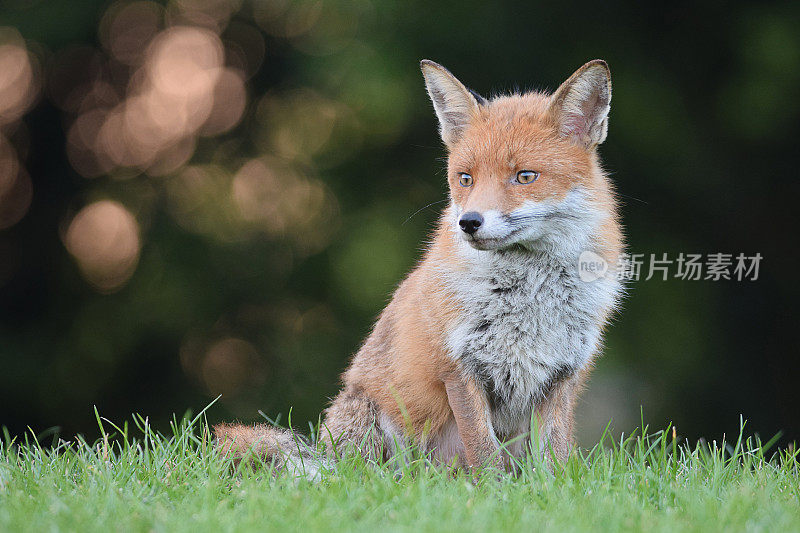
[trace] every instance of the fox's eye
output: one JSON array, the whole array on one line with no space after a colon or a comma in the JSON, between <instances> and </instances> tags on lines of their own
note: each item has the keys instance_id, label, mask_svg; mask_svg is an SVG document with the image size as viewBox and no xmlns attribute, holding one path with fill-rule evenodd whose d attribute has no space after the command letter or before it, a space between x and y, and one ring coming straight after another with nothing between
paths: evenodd
<instances>
[{"instance_id":1,"label":"fox's eye","mask_svg":"<svg viewBox=\"0 0 800 533\"><path fill-rule=\"evenodd\" d=\"M526 170L517 172L516 181L521 184L528 184L533 182L537 180L539 176L538 172Z\"/></svg>"},{"instance_id":2,"label":"fox's eye","mask_svg":"<svg viewBox=\"0 0 800 533\"><path fill-rule=\"evenodd\" d=\"M463 187L471 187L473 183L473 178L470 174L464 173L463 172L459 174L459 184Z\"/></svg>"}]
</instances>

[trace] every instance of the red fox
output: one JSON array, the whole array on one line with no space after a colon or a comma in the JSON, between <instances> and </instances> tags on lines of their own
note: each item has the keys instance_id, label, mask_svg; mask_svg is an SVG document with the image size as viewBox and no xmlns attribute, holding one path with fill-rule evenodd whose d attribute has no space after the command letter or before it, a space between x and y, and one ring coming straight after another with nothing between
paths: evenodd
<instances>
[{"instance_id":1,"label":"red fox","mask_svg":"<svg viewBox=\"0 0 800 533\"><path fill-rule=\"evenodd\" d=\"M488 463L509 470L515 458L531 452L531 423L536 422L541 450L553 450L556 460L566 460L573 442L573 407L600 348L602 331L621 298L622 286L614 272L624 245L613 188L599 161L596 147L606 139L611 96L610 70L604 60L592 60L580 68L551 95L537 92L496 97L488 100L469 89L440 64L424 59L420 66L448 153L447 175L451 200L419 265L403 281L342 377L343 388L325 411L320 439L324 446L355 449L368 458L384 461L397 453L397 444L412 441L440 462L474 468ZM238 458L253 452L281 467L311 458L316 451L296 441L287 431L265 425L222 425L214 428L221 450ZM605 276L586 282L579 275L579 256L587 250L610 266Z\"/></svg>"}]
</instances>

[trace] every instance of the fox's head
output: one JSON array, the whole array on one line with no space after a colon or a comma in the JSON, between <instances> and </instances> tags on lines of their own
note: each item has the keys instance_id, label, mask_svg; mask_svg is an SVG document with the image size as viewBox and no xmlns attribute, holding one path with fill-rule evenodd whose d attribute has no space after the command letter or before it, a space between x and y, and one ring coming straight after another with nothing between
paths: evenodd
<instances>
[{"instance_id":1,"label":"fox's head","mask_svg":"<svg viewBox=\"0 0 800 533\"><path fill-rule=\"evenodd\" d=\"M614 217L614 201L609 184L599 165L595 148L606 139L611 96L610 71L603 60L590 61L580 68L551 95L537 92L498 97L488 100L467 88L445 68L429 60L422 60L421 66L428 92L439 120L441 136L449 151L448 178L452 202L450 223L457 234L474 248L481 250L503 249L519 245L529 248L550 248L570 243L577 247L584 246L586 238L603 231L604 220Z\"/></svg>"}]
</instances>

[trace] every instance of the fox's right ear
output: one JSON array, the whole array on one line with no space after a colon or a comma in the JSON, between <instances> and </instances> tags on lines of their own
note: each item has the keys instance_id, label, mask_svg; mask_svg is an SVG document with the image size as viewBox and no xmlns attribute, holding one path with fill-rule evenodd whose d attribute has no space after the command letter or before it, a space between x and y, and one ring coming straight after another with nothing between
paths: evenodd
<instances>
[{"instance_id":1,"label":"fox's right ear","mask_svg":"<svg viewBox=\"0 0 800 533\"><path fill-rule=\"evenodd\" d=\"M440 134L446 145L451 146L456 142L470 122L479 113L479 105L486 103L483 98L468 89L444 67L430 60L422 60L420 64L426 85L427 91L431 99L440 124Z\"/></svg>"},{"instance_id":2,"label":"fox's right ear","mask_svg":"<svg viewBox=\"0 0 800 533\"><path fill-rule=\"evenodd\" d=\"M563 83L551 97L550 113L556 121L561 134L588 148L592 148L606 139L611 98L611 78L608 66L604 60L594 60L587 63L575 72L568 80Z\"/></svg>"}]
</instances>

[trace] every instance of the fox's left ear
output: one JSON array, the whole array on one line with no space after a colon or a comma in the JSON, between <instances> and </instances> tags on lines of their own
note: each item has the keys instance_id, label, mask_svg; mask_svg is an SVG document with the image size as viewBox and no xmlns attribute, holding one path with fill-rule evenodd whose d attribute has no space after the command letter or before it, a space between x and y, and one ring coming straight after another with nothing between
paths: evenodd
<instances>
[{"instance_id":1,"label":"fox's left ear","mask_svg":"<svg viewBox=\"0 0 800 533\"><path fill-rule=\"evenodd\" d=\"M605 61L599 59L588 62L575 72L569 79L565 81L551 97L550 112L563 136L572 138L576 142L590 149L606 139L611 97L611 82L610 71Z\"/></svg>"},{"instance_id":2,"label":"fox's left ear","mask_svg":"<svg viewBox=\"0 0 800 533\"><path fill-rule=\"evenodd\" d=\"M452 74L444 67L430 60L422 60L420 64L428 93L431 99L440 124L440 133L445 144L451 147L460 137L464 130L479 113L479 106L487 102L480 95L468 89Z\"/></svg>"}]
</instances>

